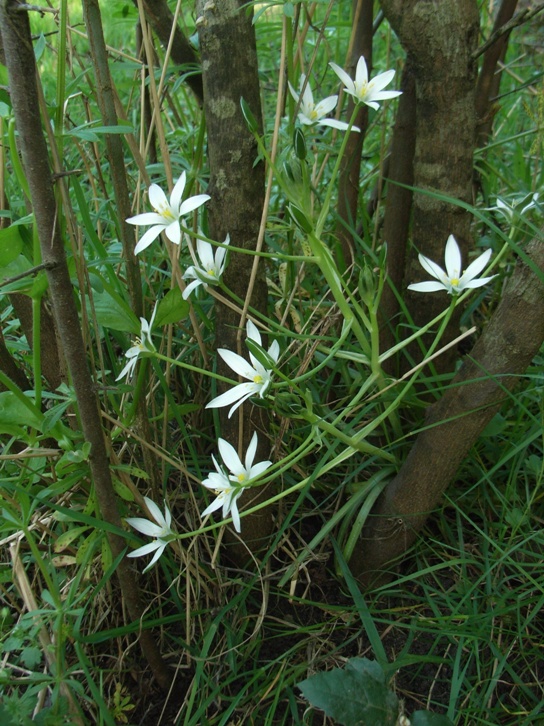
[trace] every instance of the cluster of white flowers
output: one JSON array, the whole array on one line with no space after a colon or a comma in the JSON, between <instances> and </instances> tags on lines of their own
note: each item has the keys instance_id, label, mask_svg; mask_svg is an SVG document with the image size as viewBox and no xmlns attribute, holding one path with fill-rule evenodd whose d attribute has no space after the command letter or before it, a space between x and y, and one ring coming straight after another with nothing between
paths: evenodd
<instances>
[{"instance_id":1,"label":"cluster of white flowers","mask_svg":"<svg viewBox=\"0 0 544 726\"><path fill-rule=\"evenodd\" d=\"M201 483L217 496L202 512L202 518L221 508L223 520L230 516L237 532L242 530L237 500L273 464L269 460L254 463L258 444L257 432L252 435L243 464L234 447L222 438L217 439L222 465L212 456L214 470ZM218 354L237 375L246 379L210 401L205 408L230 406L229 417L247 400L255 396L262 398L270 391L274 369L278 363L280 347L275 339L266 351L262 346L261 334L253 321L248 320L246 327L250 361L228 349L218 348ZM175 185L169 200L157 184L149 186L149 201L155 210L126 219L132 225L152 225L135 246L135 254L142 252L164 231L168 239L175 244L181 243L181 218L211 199L204 193L182 200L187 178L184 171ZM485 285L496 276L479 277L489 262L492 252L489 248L462 271L461 251L454 237L450 234L445 247L445 269L420 253L419 260L422 266L434 279L409 285L408 289L423 292L445 291L452 295L458 295L464 290ZM392 81L395 71L389 70L369 80L366 60L362 56L358 62L354 80L335 63L329 63L344 85L344 91L352 96L357 104L365 104L374 109L379 109L379 102L397 97L402 92L382 90ZM225 269L227 248L231 240L228 234L223 244L216 246L197 238L197 260L182 276L190 281L183 294L185 300L197 287L218 284ZM126 522L141 533L152 537L153 541L130 553L128 557L137 557L156 552L144 572L157 561L167 546L176 536L171 527L172 516L166 505L164 515L152 500L143 498L153 521L141 518L128 518ZM290 92L299 106L298 119L303 126L323 126L343 130L360 131L356 127L326 116L334 110L338 101L338 95L329 96L316 104L307 78L302 74L298 94L289 82ZM116 380L132 375L140 355L152 355L155 351L151 336L157 304L149 322L141 318L141 336L125 354L128 361ZM512 218L514 211L499 199L495 208ZM522 209L522 213L536 204L536 196Z\"/></svg>"}]
</instances>

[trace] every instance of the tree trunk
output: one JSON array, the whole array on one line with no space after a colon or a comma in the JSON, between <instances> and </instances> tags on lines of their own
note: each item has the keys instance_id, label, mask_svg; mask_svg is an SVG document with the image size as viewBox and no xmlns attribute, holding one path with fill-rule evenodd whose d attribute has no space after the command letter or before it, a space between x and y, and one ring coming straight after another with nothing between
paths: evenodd
<instances>
[{"instance_id":1,"label":"tree trunk","mask_svg":"<svg viewBox=\"0 0 544 726\"><path fill-rule=\"evenodd\" d=\"M400 328L397 329L399 306L397 294L402 292L410 227L413 192L408 187L413 186L416 114L415 86L411 58L408 54L403 74L401 86L402 94L400 98L393 134L387 184L386 207L384 219L383 238L387 246L386 266L387 280L379 306L380 326L380 351L384 352L392 347L402 336ZM384 368L389 375L399 375L396 358L392 357L385 362Z\"/></svg>"},{"instance_id":2,"label":"tree trunk","mask_svg":"<svg viewBox=\"0 0 544 726\"><path fill-rule=\"evenodd\" d=\"M241 112L240 99L244 99L261 127L261 111L255 33L245 0L225 0L211 4L200 0L197 5L203 71L204 103L208 136L208 156L210 167L210 184L208 189L211 199L208 208L211 236L222 242L229 233L232 246L255 250L264 204L264 165L256 162L258 148ZM268 418L261 409L254 409L248 424L247 410L251 404L246 404L231 419L227 419L228 409L219 409L222 436L244 453L255 428L260 432L257 459L269 457ZM216 303L216 342L218 347L224 347L246 356L245 333L240 336L241 317L239 313L226 306ZM223 280L232 292L242 300L246 300L254 256L231 252ZM266 509L242 519L242 538L255 551L259 550L271 531L272 521L270 512ZM265 313L267 309L267 290L263 265L261 263L251 295L251 306ZM241 500L242 507L254 504L266 497L264 489L258 487L252 500L247 492ZM233 546L229 549L239 563L248 559L246 548ZM232 377L232 371L218 358L218 371Z\"/></svg>"},{"instance_id":3,"label":"tree trunk","mask_svg":"<svg viewBox=\"0 0 544 726\"><path fill-rule=\"evenodd\" d=\"M544 285L542 280L526 262L519 259L499 305L489 324L441 400L428 409L423 432L419 434L411 451L398 474L381 495L362 533L358 548L351 559L350 565L355 575L365 585L387 580L388 574L384 568L402 555L415 539L419 531L454 477L462 461L485 427L496 413L538 351L544 339ZM527 246L527 254L537 268L544 273L544 244L538 237Z\"/></svg>"},{"instance_id":4,"label":"tree trunk","mask_svg":"<svg viewBox=\"0 0 544 726\"><path fill-rule=\"evenodd\" d=\"M453 3L448 0L382 0L383 10L413 63L416 97L416 136L414 166L414 186L425 191L414 193L412 239L415 249L407 262L405 277L406 282L416 282L423 279L424 273L417 260L416 250L439 263L443 260L445 243L449 234L454 234L462 250L465 267L468 261L471 217L463 208L430 195L437 193L467 202L472 200L473 155L476 135L474 97L476 66L473 55L478 40L479 16L476 0L463 0ZM444 301L440 294L423 295L407 290L403 295L417 329L443 311ZM449 355L441 356L435 364L439 370L451 370L455 352L453 348ZM457 317L453 321L445 341L455 336ZM418 363L422 356L415 347L412 352Z\"/></svg>"}]
</instances>

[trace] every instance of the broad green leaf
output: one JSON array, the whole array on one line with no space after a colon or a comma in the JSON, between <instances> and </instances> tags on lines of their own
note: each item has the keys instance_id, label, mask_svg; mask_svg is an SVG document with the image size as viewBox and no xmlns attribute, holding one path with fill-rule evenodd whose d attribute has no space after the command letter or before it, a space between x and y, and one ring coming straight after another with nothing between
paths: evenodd
<instances>
[{"instance_id":1,"label":"broad green leaf","mask_svg":"<svg viewBox=\"0 0 544 726\"><path fill-rule=\"evenodd\" d=\"M187 317L189 310L189 303L185 300L183 300L181 290L177 287L171 289L161 300L158 307L154 323L154 327L161 327L168 324L176 323Z\"/></svg>"},{"instance_id":2,"label":"broad green leaf","mask_svg":"<svg viewBox=\"0 0 544 726\"><path fill-rule=\"evenodd\" d=\"M370 724L378 726L395 726L398 715L398 701L395 695L386 685L383 670L376 662L365 659L354 659L355 663L348 661L344 670L337 668L325 673L320 673L297 684L300 689L311 705L320 709L343 726L361 726L361 724Z\"/></svg>"},{"instance_id":3,"label":"broad green leaf","mask_svg":"<svg viewBox=\"0 0 544 726\"><path fill-rule=\"evenodd\" d=\"M0 392L0 433L6 433L12 435L19 435L27 426L41 430L43 416L38 412L33 412L31 408L26 406L15 394L10 391Z\"/></svg>"},{"instance_id":4,"label":"broad green leaf","mask_svg":"<svg viewBox=\"0 0 544 726\"><path fill-rule=\"evenodd\" d=\"M12 263L20 254L23 248L23 242L19 227L16 225L10 225L9 227L0 230L0 267L4 267Z\"/></svg>"},{"instance_id":5,"label":"broad green leaf","mask_svg":"<svg viewBox=\"0 0 544 726\"><path fill-rule=\"evenodd\" d=\"M107 328L123 332L127 332L137 334L140 329L140 325L136 317L128 307L124 307L117 301L106 291L102 293L94 292L93 299L95 312L99 324Z\"/></svg>"},{"instance_id":6,"label":"broad green leaf","mask_svg":"<svg viewBox=\"0 0 544 726\"><path fill-rule=\"evenodd\" d=\"M19 276L31 268L31 264L23 254L19 254L12 262L5 266L0 266L0 282ZM25 293L30 289L33 282L33 278L29 276L2 287L2 293L13 292L20 292Z\"/></svg>"}]
</instances>

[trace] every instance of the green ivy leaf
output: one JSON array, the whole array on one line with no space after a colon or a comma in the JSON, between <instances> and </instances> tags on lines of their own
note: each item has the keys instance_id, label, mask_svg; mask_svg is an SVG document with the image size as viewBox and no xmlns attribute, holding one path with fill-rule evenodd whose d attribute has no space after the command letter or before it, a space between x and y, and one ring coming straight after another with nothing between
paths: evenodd
<instances>
[{"instance_id":1,"label":"green ivy leaf","mask_svg":"<svg viewBox=\"0 0 544 726\"><path fill-rule=\"evenodd\" d=\"M21 236L20 230L18 225L10 225L9 227L0 230L0 267L4 267L10 264L21 254L23 247L23 240Z\"/></svg>"},{"instance_id":2,"label":"green ivy leaf","mask_svg":"<svg viewBox=\"0 0 544 726\"><path fill-rule=\"evenodd\" d=\"M136 335L140 330L140 326L139 322L128 306L123 306L106 291L103 292L95 292L93 296L94 307L97 319L99 324L104 327L123 332L128 332Z\"/></svg>"},{"instance_id":3,"label":"green ivy leaf","mask_svg":"<svg viewBox=\"0 0 544 726\"><path fill-rule=\"evenodd\" d=\"M154 327L161 327L168 324L174 324L187 317L189 310L189 303L182 298L182 293L180 289L176 287L171 289L160 301L155 318Z\"/></svg>"},{"instance_id":4,"label":"green ivy leaf","mask_svg":"<svg viewBox=\"0 0 544 726\"><path fill-rule=\"evenodd\" d=\"M360 726L365 723L382 726L395 726L398 715L398 701L394 693L387 687L383 670L376 662L364 658L348 660L345 669L337 668L325 673L319 673L297 685L312 706L320 709L343 726Z\"/></svg>"}]
</instances>

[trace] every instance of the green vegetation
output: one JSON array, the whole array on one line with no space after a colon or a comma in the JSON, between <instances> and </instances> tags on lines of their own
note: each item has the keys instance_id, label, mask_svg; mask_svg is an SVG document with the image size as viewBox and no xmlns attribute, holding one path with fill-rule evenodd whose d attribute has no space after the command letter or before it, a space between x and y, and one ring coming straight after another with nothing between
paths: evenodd
<instances>
[{"instance_id":1,"label":"green vegetation","mask_svg":"<svg viewBox=\"0 0 544 726\"><path fill-rule=\"evenodd\" d=\"M544 89L539 60L544 32L541 14L511 33L499 93L493 103L494 133L474 154L474 197L470 203L434 189L419 190L429 207L443 199L468 219L473 243L460 239L464 269L489 248L492 261L475 276L493 278L479 288L463 287L448 268L447 291L431 293L443 307L424 327L415 323L406 284L431 279L428 270L399 287L393 341L382 347L380 305L388 285L390 245L384 238L391 137L399 104L396 95L369 109L358 181L358 219L350 221L337 207L347 148L362 104L348 114L346 92L324 117L350 124L348 131L300 122L300 74L306 74L316 103L345 87L328 63L345 68L353 25L351 3L271 2L253 4L264 123L245 96L231 115L243 116L253 160L265 164L266 216L259 207L252 250L214 216L214 203L224 191L209 161L210 145L202 104L185 83L196 67L175 65L145 23L142 53L137 52L138 7L121 0L101 4L117 126L107 123L81 4L61 0L53 12L29 12L42 97L37 96L54 179L55 224L64 248L81 339L73 343L87 362L105 443L114 509L106 502L96 468L99 459L60 325L34 190L27 168L13 90L18 81L0 64L0 557L0 722L3 726L75 724L284 725L350 723L311 697L333 678L374 679L369 713L390 704L382 724L433 723L479 726L537 724L544 716L543 362L542 348L527 369L497 375L502 403L451 478L452 484L417 534L408 517L390 518L391 530L410 546L403 558L386 564L387 577L368 583L355 566L374 507L404 465L418 434L427 429L426 409L453 388L452 376L493 319L518 259L527 260L542 284L544 273L526 250L532 238L540 242ZM384 91L399 90L407 54L376 6L371 79L391 68L397 72ZM250 267L257 258L266 306L237 294L227 275ZM212 8L194 12L182 3L178 27L194 46ZM163 228L136 257L126 255L158 219L125 224L125 218L149 213L155 200ZM207 405L240 383L255 385L239 419L225 415L249 389L237 389L227 404ZM237 351L226 341L232 330L217 309L233 309L241 322ZM494 2L480 2L480 44L491 34ZM125 178L131 207L123 215L116 175ZM251 362L250 373L237 361L215 351L227 347ZM116 167L110 139L119 141L124 165ZM214 99L218 116L232 113L228 101ZM421 271L412 247L406 273ZM161 671L173 679L170 690L159 688ZM185 173L182 201L171 191ZM272 531L250 529L265 516ZM260 447L245 457L255 430ZM440 368L441 357L453 354L450 368ZM417 247L442 267L445 259ZM235 441L226 425L241 427ZM202 282L184 296L191 279ZM351 261L342 234L351 238Z\"/></svg>"}]
</instances>

